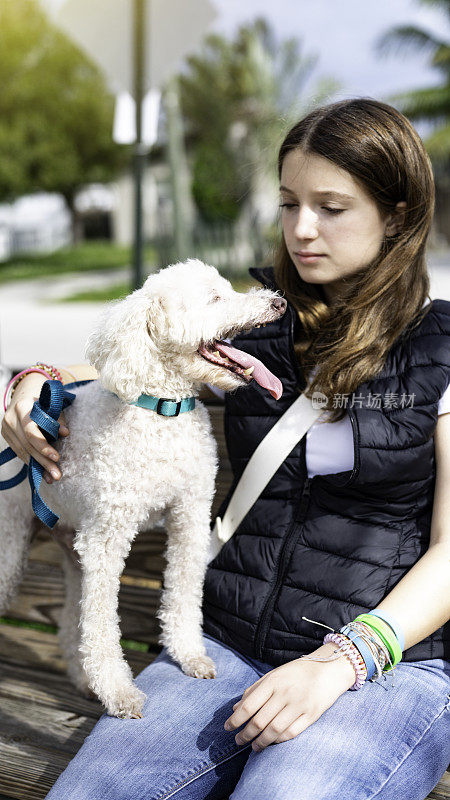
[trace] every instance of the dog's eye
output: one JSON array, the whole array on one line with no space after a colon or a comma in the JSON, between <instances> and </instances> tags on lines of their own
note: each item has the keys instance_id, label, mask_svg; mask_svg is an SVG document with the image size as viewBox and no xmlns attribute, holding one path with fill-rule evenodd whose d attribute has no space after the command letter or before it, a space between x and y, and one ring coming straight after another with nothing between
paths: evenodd
<instances>
[{"instance_id":1,"label":"dog's eye","mask_svg":"<svg viewBox=\"0 0 450 800\"><path fill-rule=\"evenodd\" d=\"M215 295L210 298L209 303L213 303L218 302L222 299L221 298L219 295Z\"/></svg>"}]
</instances>

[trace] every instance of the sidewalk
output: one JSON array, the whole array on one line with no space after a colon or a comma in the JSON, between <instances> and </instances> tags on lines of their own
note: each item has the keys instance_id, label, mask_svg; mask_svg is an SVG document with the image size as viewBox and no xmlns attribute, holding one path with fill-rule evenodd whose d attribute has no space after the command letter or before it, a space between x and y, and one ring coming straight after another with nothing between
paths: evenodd
<instances>
[{"instance_id":1,"label":"sidewalk","mask_svg":"<svg viewBox=\"0 0 450 800\"><path fill-rule=\"evenodd\" d=\"M108 273L102 272L85 275L54 277L30 281L0 285L0 362L11 368L15 368L41 360L62 365L83 362L85 342L105 303L51 303L45 302L87 289L98 288L126 281L130 274L127 269ZM450 300L450 250L446 253L430 255L428 259L431 282L431 297Z\"/></svg>"},{"instance_id":2,"label":"sidewalk","mask_svg":"<svg viewBox=\"0 0 450 800\"><path fill-rule=\"evenodd\" d=\"M0 362L9 367L14 368L40 360L49 363L66 364L83 362L85 342L105 304L89 302L83 303L58 303L53 301L77 292L107 287L126 282L131 276L130 270L124 270L43 278L35 280L10 283L0 286Z\"/></svg>"}]
</instances>

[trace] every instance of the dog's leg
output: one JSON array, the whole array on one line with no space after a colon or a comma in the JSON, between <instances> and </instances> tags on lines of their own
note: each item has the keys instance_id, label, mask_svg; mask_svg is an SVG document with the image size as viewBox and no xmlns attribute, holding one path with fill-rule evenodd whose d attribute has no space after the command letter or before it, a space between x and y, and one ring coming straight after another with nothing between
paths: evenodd
<instances>
[{"instance_id":1,"label":"dog's leg","mask_svg":"<svg viewBox=\"0 0 450 800\"><path fill-rule=\"evenodd\" d=\"M66 549L62 550L62 562L65 580L65 602L59 620L58 638L62 653L67 664L67 674L76 687L87 697L93 697L92 689L90 691L88 677L83 667L82 658L80 651L81 635L79 622L80 618L82 586L82 575L80 563Z\"/></svg>"},{"instance_id":2,"label":"dog's leg","mask_svg":"<svg viewBox=\"0 0 450 800\"><path fill-rule=\"evenodd\" d=\"M84 529L76 534L75 548L79 555L82 569L82 592L80 621L81 627L81 651L83 667L88 677L89 685L104 705L109 715L129 718L139 718L145 699L145 694L134 685L131 669L124 658L120 642L119 618L117 613L120 578L125 560L137 531L125 528L116 520L108 520Z\"/></svg>"},{"instance_id":3,"label":"dog's leg","mask_svg":"<svg viewBox=\"0 0 450 800\"><path fill-rule=\"evenodd\" d=\"M167 565L164 575L164 589L157 615L162 623L162 632L159 640L167 649L170 656L179 663L184 673L197 678L214 678L216 674L215 665L211 658L207 656L202 637L202 607L203 584L207 563L210 532L210 511L211 505L208 499L194 497L190 494L178 499L166 512L166 523L168 540L166 554Z\"/></svg>"},{"instance_id":4,"label":"dog's leg","mask_svg":"<svg viewBox=\"0 0 450 800\"><path fill-rule=\"evenodd\" d=\"M27 564L29 548L32 534L32 520L33 514L29 501L20 487L11 489L4 492L1 498L0 513L0 613L4 613L10 606L18 590Z\"/></svg>"}]
</instances>

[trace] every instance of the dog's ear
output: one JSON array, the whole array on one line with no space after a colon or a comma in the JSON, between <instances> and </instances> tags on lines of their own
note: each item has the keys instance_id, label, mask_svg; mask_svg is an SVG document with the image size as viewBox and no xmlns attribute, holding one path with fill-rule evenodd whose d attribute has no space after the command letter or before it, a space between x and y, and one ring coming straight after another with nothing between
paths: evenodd
<instances>
[{"instance_id":1,"label":"dog's ear","mask_svg":"<svg viewBox=\"0 0 450 800\"><path fill-rule=\"evenodd\" d=\"M153 325L163 324L163 309L161 299L156 295L150 296L140 288L123 300L109 304L99 318L96 326L87 340L85 351L85 356L98 372L103 386L116 394L126 402L134 402L151 384L156 385L163 383L164 370L150 327L150 319Z\"/></svg>"},{"instance_id":2,"label":"dog's ear","mask_svg":"<svg viewBox=\"0 0 450 800\"><path fill-rule=\"evenodd\" d=\"M166 301L161 295L153 294L147 300L147 320L146 322L148 334L154 343L163 343L166 338L168 331L168 321Z\"/></svg>"}]
</instances>

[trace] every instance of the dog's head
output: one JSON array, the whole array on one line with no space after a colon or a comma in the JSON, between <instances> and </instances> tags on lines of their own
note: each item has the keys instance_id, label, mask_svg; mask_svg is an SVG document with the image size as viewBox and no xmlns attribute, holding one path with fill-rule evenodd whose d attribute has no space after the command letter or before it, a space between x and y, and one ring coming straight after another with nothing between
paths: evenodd
<instances>
[{"instance_id":1,"label":"dog's head","mask_svg":"<svg viewBox=\"0 0 450 800\"><path fill-rule=\"evenodd\" d=\"M228 280L222 277L216 269L200 261L191 259L165 268L149 276L143 286L121 301L109 304L87 342L86 356L98 371L103 385L129 403L144 393L179 399L192 393L192 388L207 382L228 391L238 388L255 379L275 396L281 396L281 384L261 363L223 341L255 326L277 320L286 310L286 301L278 294L267 289L252 288L246 293L236 292Z\"/></svg>"}]
</instances>

